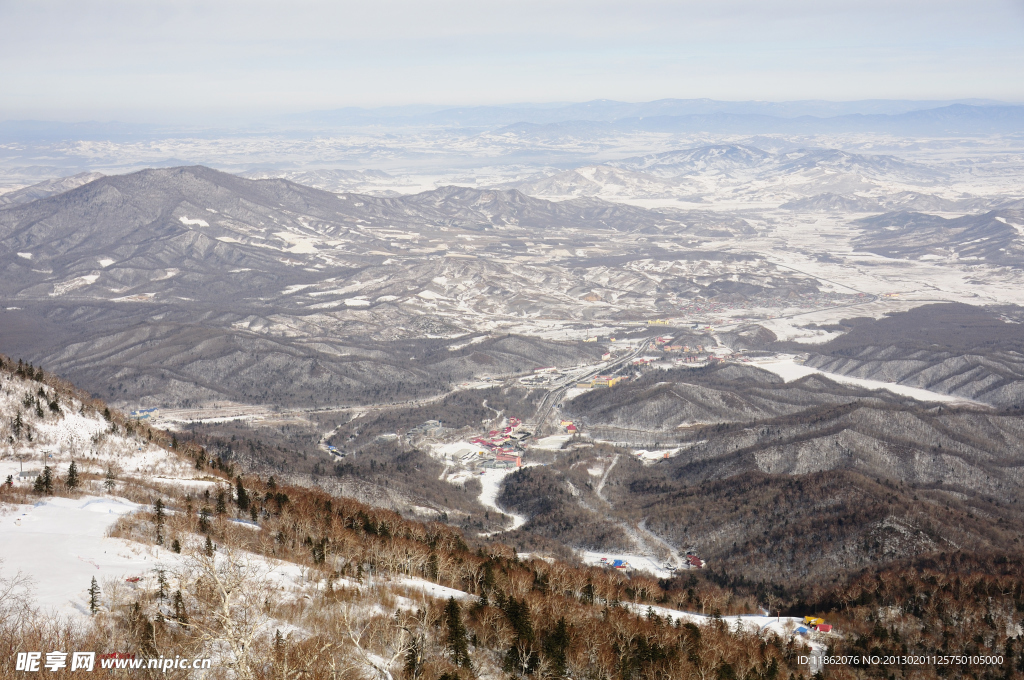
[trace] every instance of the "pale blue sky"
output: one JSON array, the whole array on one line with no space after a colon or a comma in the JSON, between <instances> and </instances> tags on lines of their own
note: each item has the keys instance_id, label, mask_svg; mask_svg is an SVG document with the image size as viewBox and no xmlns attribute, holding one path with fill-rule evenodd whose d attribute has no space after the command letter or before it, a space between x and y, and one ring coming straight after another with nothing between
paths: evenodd
<instances>
[{"instance_id":1,"label":"pale blue sky","mask_svg":"<svg viewBox=\"0 0 1024 680\"><path fill-rule=\"evenodd\" d=\"M918 1L738 0L674 1L418 1L328 2L276 1L128 2L0 0L0 118L158 120L413 103L457 105L607 99L631 101L704 97L729 100L858 99L872 98L937 99L977 97L1024 102L1024 0Z\"/></svg>"}]
</instances>

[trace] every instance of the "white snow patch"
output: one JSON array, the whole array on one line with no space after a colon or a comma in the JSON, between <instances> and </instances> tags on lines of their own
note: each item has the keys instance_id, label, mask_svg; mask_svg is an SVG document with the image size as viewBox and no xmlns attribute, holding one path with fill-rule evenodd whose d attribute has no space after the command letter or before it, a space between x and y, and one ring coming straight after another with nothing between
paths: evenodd
<instances>
[{"instance_id":1,"label":"white snow patch","mask_svg":"<svg viewBox=\"0 0 1024 680\"><path fill-rule=\"evenodd\" d=\"M539 440L531 447L546 450L560 450L572 437L572 435L552 435Z\"/></svg>"},{"instance_id":2,"label":"white snow patch","mask_svg":"<svg viewBox=\"0 0 1024 680\"><path fill-rule=\"evenodd\" d=\"M434 457L445 459L460 459L464 456L481 451L481 447L477 445L465 442L456 442L454 443L444 444L433 447L433 451Z\"/></svg>"},{"instance_id":3,"label":"white snow patch","mask_svg":"<svg viewBox=\"0 0 1024 680\"><path fill-rule=\"evenodd\" d=\"M59 296L92 284L100 277L98 273L79 277L63 282L54 285L54 290L49 295L53 297Z\"/></svg>"},{"instance_id":4,"label":"white snow patch","mask_svg":"<svg viewBox=\"0 0 1024 680\"><path fill-rule=\"evenodd\" d=\"M569 401L580 395L590 391L591 388L586 388L572 387L567 390L563 399L565 401Z\"/></svg>"},{"instance_id":5,"label":"white snow patch","mask_svg":"<svg viewBox=\"0 0 1024 680\"><path fill-rule=\"evenodd\" d=\"M182 216L178 218L182 224L188 226L192 226L209 227L209 224L205 220L199 219L190 219L186 216Z\"/></svg>"},{"instance_id":6,"label":"white snow patch","mask_svg":"<svg viewBox=\"0 0 1024 680\"><path fill-rule=\"evenodd\" d=\"M98 264L103 268L109 267L111 265L115 263L115 260L110 258L102 258L98 260Z\"/></svg>"},{"instance_id":7,"label":"white snow patch","mask_svg":"<svg viewBox=\"0 0 1024 680\"><path fill-rule=\"evenodd\" d=\"M447 599L453 597L457 600L462 600L471 599L472 596L463 591L443 586L421 579L407 577L403 577L392 581L391 583L411 589L418 590L432 597Z\"/></svg>"},{"instance_id":8,"label":"white snow patch","mask_svg":"<svg viewBox=\"0 0 1024 680\"><path fill-rule=\"evenodd\" d=\"M633 450L634 455L646 464L651 464L661 460L673 457L677 455L681 449L679 448L652 450L640 449Z\"/></svg>"},{"instance_id":9,"label":"white snow patch","mask_svg":"<svg viewBox=\"0 0 1024 680\"><path fill-rule=\"evenodd\" d=\"M34 257L32 253L22 252L18 252L17 255L22 258L30 260Z\"/></svg>"},{"instance_id":10,"label":"white snow patch","mask_svg":"<svg viewBox=\"0 0 1024 680\"><path fill-rule=\"evenodd\" d=\"M814 330L811 335L799 337L793 337L791 341L802 344L823 344L843 334L838 331L832 331Z\"/></svg>"},{"instance_id":11,"label":"white snow patch","mask_svg":"<svg viewBox=\"0 0 1024 680\"><path fill-rule=\"evenodd\" d=\"M290 232L275 232L274 235L283 240L293 245L285 250L287 252L301 254L311 254L316 252L315 244L314 240L302 235L294 234Z\"/></svg>"}]
</instances>

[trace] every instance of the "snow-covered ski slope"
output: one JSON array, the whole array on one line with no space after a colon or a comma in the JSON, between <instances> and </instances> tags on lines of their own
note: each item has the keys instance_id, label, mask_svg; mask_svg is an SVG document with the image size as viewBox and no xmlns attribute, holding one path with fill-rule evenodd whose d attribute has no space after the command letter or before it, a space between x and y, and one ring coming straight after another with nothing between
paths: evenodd
<instances>
[{"instance_id":1,"label":"snow-covered ski slope","mask_svg":"<svg viewBox=\"0 0 1024 680\"><path fill-rule=\"evenodd\" d=\"M37 475L45 466L51 469L55 490L72 497L38 496L12 494L15 502L0 501L0 577L10 578L20 572L32 579L33 601L43 610L63 615L88 614L87 590L94 576L99 584L152 574L158 566L171 567L179 557L167 549L107 536L118 518L147 507L117 495L130 481L136 496L139 488L152 490L154 499L164 485L204 488L227 484L224 480L198 471L188 459L151 442L144 424L106 416L94 405L85 403L65 388L0 370L0 484L9 478L15 492L31 491ZM79 488L69 490L64 486L72 460L79 476ZM107 474L113 475L108 487Z\"/></svg>"},{"instance_id":2,"label":"snow-covered ski slope","mask_svg":"<svg viewBox=\"0 0 1024 680\"><path fill-rule=\"evenodd\" d=\"M177 555L168 550L107 536L108 531L120 516L137 511L142 506L122 498L85 496L79 498L46 497L34 505L10 505L3 507L0 519L0 543L3 547L0 574L9 578L19 572L32 578L33 601L43 610L61 615L89 615L88 589L94 576L101 587L112 580L124 583L129 578L146 576L158 567L171 568L177 563Z\"/></svg>"}]
</instances>

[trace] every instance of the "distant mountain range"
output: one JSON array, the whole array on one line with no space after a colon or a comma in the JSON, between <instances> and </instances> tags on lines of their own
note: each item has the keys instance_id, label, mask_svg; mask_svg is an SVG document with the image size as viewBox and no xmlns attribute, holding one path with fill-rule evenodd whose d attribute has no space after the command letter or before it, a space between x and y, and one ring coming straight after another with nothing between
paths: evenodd
<instances>
[{"instance_id":1,"label":"distant mountain range","mask_svg":"<svg viewBox=\"0 0 1024 680\"><path fill-rule=\"evenodd\" d=\"M476 128L533 139L554 135L638 131L734 133L745 134L859 132L938 135L1018 132L1024 129L1024 106L979 99L918 101L897 100L762 102L731 102L706 99L669 99L642 103L632 103L602 100L580 103L465 107L411 106L368 109L355 107L293 114L270 119L241 121L227 130L220 126L209 126L85 121L72 123L34 120L12 120L0 122L0 141L79 139L131 139L188 135L202 137L294 131L378 126L399 127Z\"/></svg>"},{"instance_id":2,"label":"distant mountain range","mask_svg":"<svg viewBox=\"0 0 1024 680\"><path fill-rule=\"evenodd\" d=\"M318 125L421 124L486 127L524 123L543 125L572 121L610 123L621 121L725 115L729 116L792 119L803 117L830 118L849 116L894 116L954 106L983 107L1002 107L1007 103L983 99L914 101L908 100L868 100L841 102L810 100L783 102L755 101L724 101L709 99L665 99L648 102L633 103L608 100L596 100L580 103L458 107L430 107L416 106L367 109L354 107L297 114L281 118L289 123Z\"/></svg>"},{"instance_id":3,"label":"distant mountain range","mask_svg":"<svg viewBox=\"0 0 1024 680\"><path fill-rule=\"evenodd\" d=\"M973 211L993 207L988 203L966 196L954 201L910 190L919 187L936 187L938 182L948 176L946 170L904 160L894 156L852 153L836 149L806 148L780 153L771 153L749 145L715 144L632 157L567 170L543 177L533 177L504 185L533 196L552 197L598 197L608 200L639 198L672 198L691 203L711 202L724 192L754 200L783 203L786 209L812 211L880 212L900 209ZM883 198L864 198L854 193L869 191L894 195ZM816 195L806 196L807 190L814 190Z\"/></svg>"},{"instance_id":4,"label":"distant mountain range","mask_svg":"<svg viewBox=\"0 0 1024 680\"><path fill-rule=\"evenodd\" d=\"M103 177L63 193L0 208L0 296L11 309L0 311L0 340L7 349L100 385L116 373L118 387L104 394L123 401L187 404L199 399L325 403L382 398L383 394L430 394L481 373L579 362L578 350L542 340L502 340L449 351L447 338L463 335L483 319L523 319L541 314L582 315L580 297L611 285L632 290L631 297L587 314L646 309L655 316L662 297L643 274L622 270L611 284L608 268L651 255L646 247L610 249L604 242L615 233L732 233L750 228L740 219L710 215L691 218L588 198L553 203L515 191L446 187L414 195L388 198L327 192L280 179L250 180L197 165Z\"/></svg>"}]
</instances>

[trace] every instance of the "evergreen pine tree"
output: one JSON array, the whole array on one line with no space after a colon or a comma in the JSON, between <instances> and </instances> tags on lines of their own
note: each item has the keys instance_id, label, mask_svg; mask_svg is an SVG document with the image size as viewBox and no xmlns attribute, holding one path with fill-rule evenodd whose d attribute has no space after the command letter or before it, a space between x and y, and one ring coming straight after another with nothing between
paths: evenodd
<instances>
[{"instance_id":1,"label":"evergreen pine tree","mask_svg":"<svg viewBox=\"0 0 1024 680\"><path fill-rule=\"evenodd\" d=\"M210 516L210 509L205 506L200 510L198 528L201 533L207 533L210 528L210 524L209 520Z\"/></svg>"},{"instance_id":2,"label":"evergreen pine tree","mask_svg":"<svg viewBox=\"0 0 1024 680\"><path fill-rule=\"evenodd\" d=\"M69 489L76 489L79 485L79 477L76 464L73 460L69 466L67 476L65 482L65 486Z\"/></svg>"},{"instance_id":3,"label":"evergreen pine tree","mask_svg":"<svg viewBox=\"0 0 1024 680\"><path fill-rule=\"evenodd\" d=\"M407 676L414 679L419 677L423 665L421 640L417 637L413 642L406 654L405 663L404 668Z\"/></svg>"},{"instance_id":4,"label":"evergreen pine tree","mask_svg":"<svg viewBox=\"0 0 1024 680\"><path fill-rule=\"evenodd\" d=\"M162 531L165 520L164 504L161 499L158 498L154 505L156 530L156 543L159 545L163 545L164 541Z\"/></svg>"},{"instance_id":5,"label":"evergreen pine tree","mask_svg":"<svg viewBox=\"0 0 1024 680\"><path fill-rule=\"evenodd\" d=\"M274 639L274 647L275 659L279 664L284 660L285 650L285 638L279 629L276 629Z\"/></svg>"},{"instance_id":6,"label":"evergreen pine tree","mask_svg":"<svg viewBox=\"0 0 1024 680\"><path fill-rule=\"evenodd\" d=\"M250 499L242 483L241 476L236 476L236 499L237 505L240 511L245 512L249 510Z\"/></svg>"},{"instance_id":7,"label":"evergreen pine tree","mask_svg":"<svg viewBox=\"0 0 1024 680\"><path fill-rule=\"evenodd\" d=\"M91 584L88 591L89 595L89 605L90 611L93 615L99 610L99 599L101 592L100 588L95 577L92 577Z\"/></svg>"},{"instance_id":8,"label":"evergreen pine tree","mask_svg":"<svg viewBox=\"0 0 1024 680\"><path fill-rule=\"evenodd\" d=\"M180 543L178 539L173 539L171 544L171 548L173 552L180 554L181 552L181 547Z\"/></svg>"},{"instance_id":9,"label":"evergreen pine tree","mask_svg":"<svg viewBox=\"0 0 1024 680\"><path fill-rule=\"evenodd\" d=\"M207 534L204 548L205 556L212 557L215 549L211 539Z\"/></svg>"},{"instance_id":10,"label":"evergreen pine tree","mask_svg":"<svg viewBox=\"0 0 1024 680\"><path fill-rule=\"evenodd\" d=\"M116 485L116 476L111 468L109 466L105 476L104 485L108 493L111 493L114 489Z\"/></svg>"},{"instance_id":11,"label":"evergreen pine tree","mask_svg":"<svg viewBox=\"0 0 1024 680\"><path fill-rule=\"evenodd\" d=\"M218 492L216 506L216 513L219 515L223 515L227 513L227 508L225 496L225 492L222 490Z\"/></svg>"},{"instance_id":12,"label":"evergreen pine tree","mask_svg":"<svg viewBox=\"0 0 1024 680\"><path fill-rule=\"evenodd\" d=\"M175 594L173 602L174 612L174 617L181 625L187 625L188 620L182 595L180 590L177 590Z\"/></svg>"},{"instance_id":13,"label":"evergreen pine tree","mask_svg":"<svg viewBox=\"0 0 1024 680\"><path fill-rule=\"evenodd\" d=\"M567 624L565 618L561 617L556 625L555 629L546 636L543 643L543 650L545 655L552 664L556 676L564 676L566 668L566 653L571 642Z\"/></svg>"},{"instance_id":14,"label":"evergreen pine tree","mask_svg":"<svg viewBox=\"0 0 1024 680\"><path fill-rule=\"evenodd\" d=\"M156 656L155 629L151 621L146 618L142 629L142 633L140 643L140 650L146 655L152 657Z\"/></svg>"},{"instance_id":15,"label":"evergreen pine tree","mask_svg":"<svg viewBox=\"0 0 1024 680\"><path fill-rule=\"evenodd\" d=\"M470 661L468 649L467 632L462 620L459 606L455 599L450 597L445 609L445 618L447 630L445 645L449 653L451 662L458 667L470 667Z\"/></svg>"},{"instance_id":16,"label":"evergreen pine tree","mask_svg":"<svg viewBox=\"0 0 1024 680\"><path fill-rule=\"evenodd\" d=\"M53 489L53 477L52 472L49 466L44 466L42 474L40 477L43 492L48 495L52 495Z\"/></svg>"}]
</instances>

